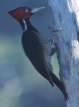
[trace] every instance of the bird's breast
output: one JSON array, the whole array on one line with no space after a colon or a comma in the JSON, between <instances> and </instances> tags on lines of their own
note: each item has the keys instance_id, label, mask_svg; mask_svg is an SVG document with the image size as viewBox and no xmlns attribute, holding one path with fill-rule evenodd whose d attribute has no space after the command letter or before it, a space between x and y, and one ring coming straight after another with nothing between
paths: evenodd
<instances>
[{"instance_id":1,"label":"bird's breast","mask_svg":"<svg viewBox=\"0 0 79 107\"><path fill-rule=\"evenodd\" d=\"M39 39L35 33L30 31L27 31L23 33L22 38L22 42L23 48L25 52L25 53L28 57L34 66L37 67L43 65L44 65L44 55L42 47Z\"/></svg>"},{"instance_id":2,"label":"bird's breast","mask_svg":"<svg viewBox=\"0 0 79 107\"><path fill-rule=\"evenodd\" d=\"M22 42L23 48L25 52L25 53L31 62L32 64L39 73L47 79L49 79L49 74L50 76L48 69L50 70L48 66L47 67L47 62L45 61L47 61L44 53L43 46L42 44L41 46L41 42L39 38L36 33L32 32L27 30L27 31L23 33L22 38Z\"/></svg>"}]
</instances>

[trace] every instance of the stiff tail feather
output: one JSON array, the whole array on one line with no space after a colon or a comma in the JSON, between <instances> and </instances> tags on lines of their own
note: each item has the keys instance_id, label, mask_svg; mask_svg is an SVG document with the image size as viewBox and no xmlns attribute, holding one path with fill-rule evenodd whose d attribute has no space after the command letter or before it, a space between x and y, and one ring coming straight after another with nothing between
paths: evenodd
<instances>
[{"instance_id":1,"label":"stiff tail feather","mask_svg":"<svg viewBox=\"0 0 79 107\"><path fill-rule=\"evenodd\" d=\"M68 96L66 92L65 87L62 81L61 81L57 78L55 74L51 73L51 75L53 82L61 91L63 93L66 100L68 99ZM51 84L52 86L52 83Z\"/></svg>"}]
</instances>

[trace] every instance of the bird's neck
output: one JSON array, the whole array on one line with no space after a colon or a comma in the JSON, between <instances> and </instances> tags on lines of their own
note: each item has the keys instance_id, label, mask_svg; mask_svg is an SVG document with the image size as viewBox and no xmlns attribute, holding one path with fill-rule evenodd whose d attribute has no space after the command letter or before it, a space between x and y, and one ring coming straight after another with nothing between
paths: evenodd
<instances>
[{"instance_id":1,"label":"bird's neck","mask_svg":"<svg viewBox=\"0 0 79 107\"><path fill-rule=\"evenodd\" d=\"M28 19L22 20L20 23L23 30L23 31L30 30L35 30L35 29L31 23L30 22L29 17Z\"/></svg>"}]
</instances>

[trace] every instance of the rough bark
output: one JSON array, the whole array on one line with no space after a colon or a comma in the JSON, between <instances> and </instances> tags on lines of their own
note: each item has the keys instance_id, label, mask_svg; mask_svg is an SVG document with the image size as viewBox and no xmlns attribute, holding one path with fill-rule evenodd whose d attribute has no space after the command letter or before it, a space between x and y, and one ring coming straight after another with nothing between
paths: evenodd
<instances>
[{"instance_id":1,"label":"rough bark","mask_svg":"<svg viewBox=\"0 0 79 107\"><path fill-rule=\"evenodd\" d=\"M60 70L61 78L65 86L66 90L68 94L69 100L66 102L67 106L68 107L79 107L79 44L77 34L78 34L79 18L79 0L48 0L49 4L52 9L52 13L53 15L52 20L52 24L51 29L54 41L54 42L56 45L57 49L57 53L58 59Z\"/></svg>"}]
</instances>

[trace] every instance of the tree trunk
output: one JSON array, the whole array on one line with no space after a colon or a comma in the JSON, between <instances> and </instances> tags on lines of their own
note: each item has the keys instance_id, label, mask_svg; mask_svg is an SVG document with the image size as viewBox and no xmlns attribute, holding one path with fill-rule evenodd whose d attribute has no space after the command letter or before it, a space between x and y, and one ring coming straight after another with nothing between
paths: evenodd
<instances>
[{"instance_id":1,"label":"tree trunk","mask_svg":"<svg viewBox=\"0 0 79 107\"><path fill-rule=\"evenodd\" d=\"M67 106L68 107L79 107L79 51L78 34L79 17L79 0L48 0L49 2L49 4L52 9L52 13L53 15L52 20L52 24L51 29L53 38L57 48L57 53L58 59L60 70L61 79L63 82L65 86L66 90L68 94L69 100L66 102Z\"/></svg>"}]
</instances>

